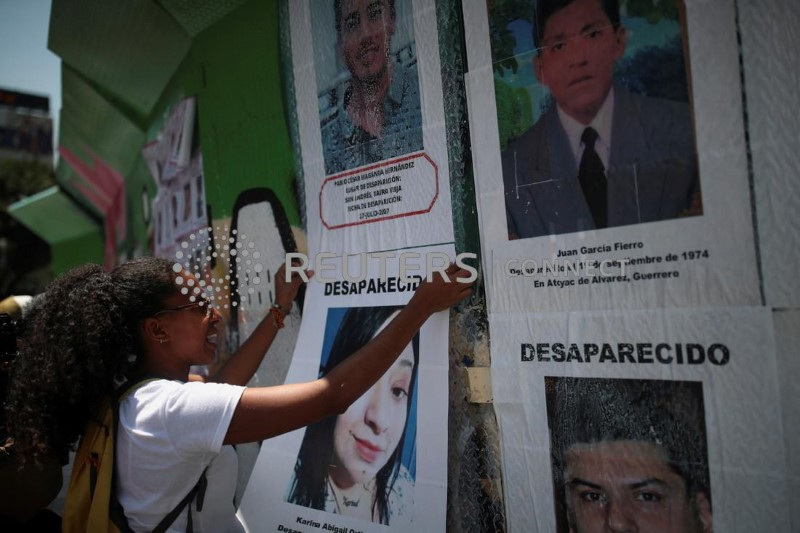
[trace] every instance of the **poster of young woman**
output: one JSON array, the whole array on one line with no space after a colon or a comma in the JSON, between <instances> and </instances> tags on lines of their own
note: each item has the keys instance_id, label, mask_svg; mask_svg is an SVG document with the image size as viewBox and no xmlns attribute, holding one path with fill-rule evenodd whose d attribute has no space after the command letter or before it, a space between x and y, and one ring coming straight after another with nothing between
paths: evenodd
<instances>
[{"instance_id":1,"label":"poster of young woman","mask_svg":"<svg viewBox=\"0 0 800 533\"><path fill-rule=\"evenodd\" d=\"M734 2L634 1L622 0L499 0L487 3L463 1L469 65L468 88L475 169L486 269L491 281L491 306L493 311L560 310L708 305L750 305L760 303L748 178Z\"/></svg>"},{"instance_id":2,"label":"poster of young woman","mask_svg":"<svg viewBox=\"0 0 800 533\"><path fill-rule=\"evenodd\" d=\"M445 526L447 472L448 312L433 315L379 381L351 405L345 412L264 442L242 500L240 514L249 531L442 531ZM400 276L400 260L387 260L384 268L372 263L363 280L335 281L345 278L342 271L325 272L309 281L301 327L286 383L310 381L322 377L378 334L409 300L425 272L423 262L408 261L414 270ZM435 251L446 254L453 249L440 248Z\"/></svg>"},{"instance_id":3,"label":"poster of young woman","mask_svg":"<svg viewBox=\"0 0 800 533\"><path fill-rule=\"evenodd\" d=\"M445 267L455 257L435 1L431 0L373 0L301 1L288 2L292 68L307 212L308 266L316 272L307 288L300 333L286 382L315 380L367 342L394 316L432 266ZM385 375L344 413L264 443L242 500L241 514L250 531L373 531L444 530L446 506L448 313L441 313L429 320Z\"/></svg>"},{"instance_id":4,"label":"poster of young woman","mask_svg":"<svg viewBox=\"0 0 800 533\"><path fill-rule=\"evenodd\" d=\"M791 491L781 414L772 313L767 308L721 308L630 311L594 311L524 314L512 313L491 315L494 403L500 427L508 531L553 532L622 530L626 531L737 532L790 530Z\"/></svg>"},{"instance_id":5,"label":"poster of young woman","mask_svg":"<svg viewBox=\"0 0 800 533\"><path fill-rule=\"evenodd\" d=\"M354 252L387 250L453 241L446 138L435 4L433 0L290 1L289 6L292 66L308 220L308 237L311 256L319 251Z\"/></svg>"}]
</instances>

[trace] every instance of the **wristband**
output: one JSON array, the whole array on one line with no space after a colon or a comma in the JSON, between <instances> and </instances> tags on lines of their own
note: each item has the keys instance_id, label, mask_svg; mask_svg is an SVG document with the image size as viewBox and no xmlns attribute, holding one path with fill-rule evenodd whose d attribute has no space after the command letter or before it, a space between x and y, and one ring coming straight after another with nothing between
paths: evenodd
<instances>
[{"instance_id":1,"label":"wristband","mask_svg":"<svg viewBox=\"0 0 800 533\"><path fill-rule=\"evenodd\" d=\"M270 312L274 324L277 329L281 329L285 326L284 321L285 314L282 309L278 304L273 304L270 308Z\"/></svg>"},{"instance_id":2,"label":"wristband","mask_svg":"<svg viewBox=\"0 0 800 533\"><path fill-rule=\"evenodd\" d=\"M287 308L284 307L277 303L273 303L272 307L278 309L281 313L284 318L290 313L292 304L290 303L289 307Z\"/></svg>"}]
</instances>

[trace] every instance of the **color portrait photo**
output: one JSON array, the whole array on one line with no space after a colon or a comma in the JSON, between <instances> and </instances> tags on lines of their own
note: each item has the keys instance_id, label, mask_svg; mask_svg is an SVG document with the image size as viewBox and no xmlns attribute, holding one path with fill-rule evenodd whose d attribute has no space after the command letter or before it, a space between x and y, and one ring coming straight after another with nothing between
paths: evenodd
<instances>
[{"instance_id":1,"label":"color portrait photo","mask_svg":"<svg viewBox=\"0 0 800 533\"><path fill-rule=\"evenodd\" d=\"M418 334L378 382L341 414L310 425L304 435L286 497L287 502L367 521L394 526L410 523L414 502L414 488L416 473L416 394L420 344ZM358 350L381 331L400 310L401 306L383 306L379 307L332 308L328 310L319 375L324 376L337 364Z\"/></svg>"},{"instance_id":2,"label":"color portrait photo","mask_svg":"<svg viewBox=\"0 0 800 533\"><path fill-rule=\"evenodd\" d=\"M489 19L508 237L514 239L571 233L699 215L703 213L698 170L683 1L637 2L630 0L500 0L490 3Z\"/></svg>"},{"instance_id":3,"label":"color portrait photo","mask_svg":"<svg viewBox=\"0 0 800 533\"><path fill-rule=\"evenodd\" d=\"M713 531L712 510L702 383L698 381L672 381L627 379L544 377L545 384L553 479L557 531L576 533L611 531L656 531L664 533L708 533Z\"/></svg>"},{"instance_id":4,"label":"color portrait photo","mask_svg":"<svg viewBox=\"0 0 800 533\"><path fill-rule=\"evenodd\" d=\"M411 0L318 0L310 4L321 134L326 176L424 149L417 59Z\"/></svg>"}]
</instances>

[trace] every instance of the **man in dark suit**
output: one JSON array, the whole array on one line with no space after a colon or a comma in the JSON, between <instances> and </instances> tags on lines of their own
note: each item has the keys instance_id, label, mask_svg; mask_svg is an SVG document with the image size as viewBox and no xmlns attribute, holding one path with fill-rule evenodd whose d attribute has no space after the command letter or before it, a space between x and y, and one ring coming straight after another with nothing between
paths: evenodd
<instances>
[{"instance_id":1,"label":"man in dark suit","mask_svg":"<svg viewBox=\"0 0 800 533\"><path fill-rule=\"evenodd\" d=\"M686 104L632 94L613 84L613 67L624 54L627 41L627 30L620 24L618 0L540 0L537 4L537 53L533 61L537 80L548 88L555 102L530 129L509 144L502 157L509 239L523 238L588 230L668 219L701 212L696 156L689 110Z\"/></svg>"}]
</instances>

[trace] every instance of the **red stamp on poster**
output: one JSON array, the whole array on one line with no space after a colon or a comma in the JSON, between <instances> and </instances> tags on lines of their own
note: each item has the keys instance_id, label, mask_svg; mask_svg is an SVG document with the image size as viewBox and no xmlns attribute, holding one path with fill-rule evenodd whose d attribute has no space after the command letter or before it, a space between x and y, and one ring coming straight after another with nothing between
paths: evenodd
<instances>
[{"instance_id":1,"label":"red stamp on poster","mask_svg":"<svg viewBox=\"0 0 800 533\"><path fill-rule=\"evenodd\" d=\"M324 226L329 230L411 216L427 213L431 210L439 195L438 167L425 152L419 152L333 175L326 178L321 187L319 195L320 218Z\"/></svg>"}]
</instances>

